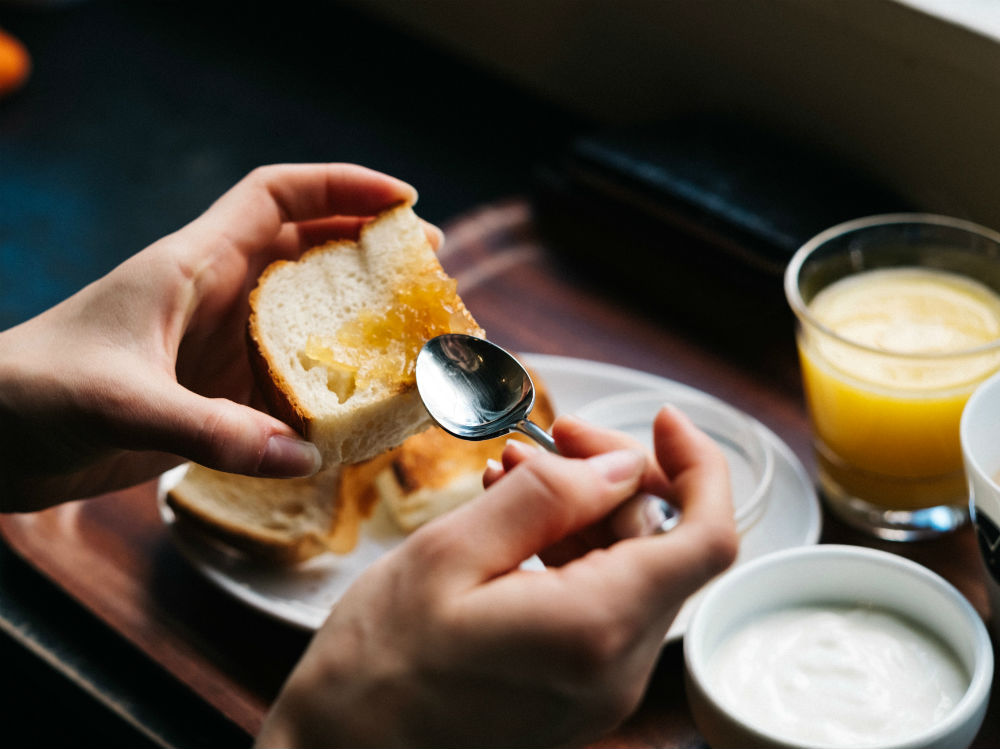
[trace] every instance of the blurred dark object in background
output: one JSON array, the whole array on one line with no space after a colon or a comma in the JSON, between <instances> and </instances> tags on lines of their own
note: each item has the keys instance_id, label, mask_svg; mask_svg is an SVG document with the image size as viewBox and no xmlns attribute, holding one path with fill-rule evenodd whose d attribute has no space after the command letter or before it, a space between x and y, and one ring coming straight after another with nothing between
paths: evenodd
<instances>
[{"instance_id":1,"label":"blurred dark object in background","mask_svg":"<svg viewBox=\"0 0 1000 749\"><path fill-rule=\"evenodd\" d=\"M13 93L23 86L30 74L31 68L31 61L29 53L19 39L0 28L0 98Z\"/></svg>"},{"instance_id":2,"label":"blurred dark object in background","mask_svg":"<svg viewBox=\"0 0 1000 749\"><path fill-rule=\"evenodd\" d=\"M434 47L339 3L290 0L276 7L229 2L94 0L44 8L1 4L0 25L25 45L35 64L26 86L0 101L0 269L9 280L0 296L0 328L8 327L60 301L148 244L186 224L255 166L278 162L350 161L406 179L420 191L419 215L437 224L473 206L527 190L532 164L577 130L577 121L551 105L488 76Z\"/></svg>"},{"instance_id":3,"label":"blurred dark object in background","mask_svg":"<svg viewBox=\"0 0 1000 749\"><path fill-rule=\"evenodd\" d=\"M831 225L861 216L909 209L902 199L871 181L790 140L725 117L693 117L662 125L599 132L578 137L557 157L537 170L535 184L536 221L547 241L573 271L626 302L646 309L653 314L669 314L695 331L723 339L726 346L753 346L772 328L787 339L791 329L782 288L782 273L790 257L805 240Z\"/></svg>"}]
</instances>

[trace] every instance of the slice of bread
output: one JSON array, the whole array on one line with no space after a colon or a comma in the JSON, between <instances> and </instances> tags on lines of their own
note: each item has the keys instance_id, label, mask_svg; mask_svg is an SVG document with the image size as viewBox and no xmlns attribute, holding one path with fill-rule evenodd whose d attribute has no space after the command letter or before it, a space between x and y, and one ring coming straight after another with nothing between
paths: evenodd
<instances>
[{"instance_id":1,"label":"slice of bread","mask_svg":"<svg viewBox=\"0 0 1000 749\"><path fill-rule=\"evenodd\" d=\"M342 505L360 504L366 506L378 501L384 502L401 529L407 533L473 498L483 491L482 478L488 459L499 459L509 438L531 441L517 433L485 441L466 441L452 436L438 427L433 427L408 439L400 446L368 462L355 466L345 466L341 472L338 502ZM555 410L547 390L536 373L531 373L537 394L531 417L539 426L548 429L553 422Z\"/></svg>"},{"instance_id":2,"label":"slice of bread","mask_svg":"<svg viewBox=\"0 0 1000 749\"><path fill-rule=\"evenodd\" d=\"M178 483L166 493L166 500L179 522L193 525L205 532L254 557L282 564L294 564L330 550L336 543L337 531L345 519L340 517L336 497L340 468L336 466L305 479L279 479L257 478L221 472L192 463Z\"/></svg>"},{"instance_id":3,"label":"slice of bread","mask_svg":"<svg viewBox=\"0 0 1000 749\"><path fill-rule=\"evenodd\" d=\"M432 424L417 392L414 377L415 358L424 342L435 335L452 332L485 335L456 293L454 280L446 275L426 237L422 224L409 205L399 205L381 214L364 227L357 242L332 242L308 251L297 261L279 261L266 268L250 298L251 312L248 329L251 353L259 384L272 411L319 447L325 466L354 463L372 458Z\"/></svg>"}]
</instances>

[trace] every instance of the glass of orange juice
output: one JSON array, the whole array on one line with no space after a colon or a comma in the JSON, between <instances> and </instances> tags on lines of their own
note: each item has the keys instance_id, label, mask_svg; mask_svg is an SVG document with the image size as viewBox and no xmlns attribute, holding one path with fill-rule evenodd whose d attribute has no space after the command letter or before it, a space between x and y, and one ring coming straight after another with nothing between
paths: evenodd
<instances>
[{"instance_id":1,"label":"glass of orange juice","mask_svg":"<svg viewBox=\"0 0 1000 749\"><path fill-rule=\"evenodd\" d=\"M807 242L792 259L785 273L785 293L797 320L797 342L807 408L811 419L819 485L826 504L839 518L880 538L905 541L934 536L957 528L968 519L968 495L958 429L963 407L976 386L1000 368L1000 234L970 222L926 214L891 214L858 219L830 228Z\"/></svg>"}]
</instances>

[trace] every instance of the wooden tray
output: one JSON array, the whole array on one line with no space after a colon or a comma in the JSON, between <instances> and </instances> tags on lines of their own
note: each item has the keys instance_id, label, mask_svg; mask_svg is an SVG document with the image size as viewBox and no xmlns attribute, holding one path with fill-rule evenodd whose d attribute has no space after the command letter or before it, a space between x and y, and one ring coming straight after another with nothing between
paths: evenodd
<instances>
[{"instance_id":1,"label":"wooden tray","mask_svg":"<svg viewBox=\"0 0 1000 749\"><path fill-rule=\"evenodd\" d=\"M248 608L226 595L191 568L174 548L156 507L153 483L32 514L2 517L0 532L15 551L236 724L254 735L272 700L307 643L308 635ZM683 321L665 317L649 304L628 305L614 300L590 278L576 277L572 263L553 255L537 235L526 202L514 199L467 215L445 227L449 239L441 254L442 263L459 281L459 291L493 341L513 350L571 356L610 362L658 374L703 389L751 413L780 435L810 467L807 425L801 404L791 327L759 331L752 357L731 358L723 332L708 341L692 334ZM681 646L666 646L645 700L636 715L597 746L696 746L702 744L685 705ZM876 544L826 518L823 541L873 545L906 555L940 572L962 591L984 617L989 613L973 534L968 529L936 541L908 545ZM1000 721L992 708L976 746L1000 744Z\"/></svg>"}]
</instances>

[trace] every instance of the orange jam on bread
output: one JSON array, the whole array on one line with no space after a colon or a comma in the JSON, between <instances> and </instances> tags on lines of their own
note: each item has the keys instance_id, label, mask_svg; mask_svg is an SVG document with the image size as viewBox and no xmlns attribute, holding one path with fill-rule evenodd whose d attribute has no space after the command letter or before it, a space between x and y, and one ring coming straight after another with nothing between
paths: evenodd
<instances>
[{"instance_id":1,"label":"orange jam on bread","mask_svg":"<svg viewBox=\"0 0 1000 749\"><path fill-rule=\"evenodd\" d=\"M457 282L441 273L419 277L395 289L392 302L384 308L362 310L357 317L341 326L332 337L310 336L299 358L307 369L317 365L326 367L328 374L328 387L344 402L356 389L377 381L387 385L408 385L414 383L416 357L426 341L440 334L456 332L476 334L479 330L466 313L457 293Z\"/></svg>"}]
</instances>

